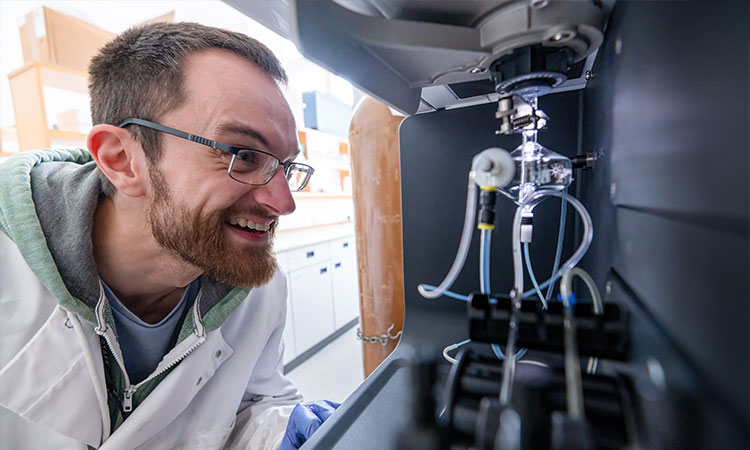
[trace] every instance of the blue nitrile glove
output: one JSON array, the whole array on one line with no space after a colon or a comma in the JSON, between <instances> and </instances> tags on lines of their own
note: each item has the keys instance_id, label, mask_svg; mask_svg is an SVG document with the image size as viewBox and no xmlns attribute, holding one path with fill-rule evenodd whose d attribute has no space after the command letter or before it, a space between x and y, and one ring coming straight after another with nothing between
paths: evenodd
<instances>
[{"instance_id":1,"label":"blue nitrile glove","mask_svg":"<svg viewBox=\"0 0 750 450\"><path fill-rule=\"evenodd\" d=\"M290 416L284 437L279 447L279 450L290 450L297 449L312 436L312 435L322 424L341 404L325 400L323 401L299 403L295 406Z\"/></svg>"}]
</instances>

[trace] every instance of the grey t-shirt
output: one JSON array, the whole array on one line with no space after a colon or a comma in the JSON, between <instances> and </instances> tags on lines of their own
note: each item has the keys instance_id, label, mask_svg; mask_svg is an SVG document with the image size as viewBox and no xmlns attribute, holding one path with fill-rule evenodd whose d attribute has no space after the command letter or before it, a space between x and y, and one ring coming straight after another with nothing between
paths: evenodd
<instances>
[{"instance_id":1,"label":"grey t-shirt","mask_svg":"<svg viewBox=\"0 0 750 450\"><path fill-rule=\"evenodd\" d=\"M102 283L114 317L119 343L128 375L132 383L137 383L148 377L156 368L162 359L174 344L173 340L177 328L182 321L185 311L189 309L194 301L200 286L200 277L187 286L181 299L175 307L163 320L155 324L150 324L143 321L124 306L104 282Z\"/></svg>"}]
</instances>

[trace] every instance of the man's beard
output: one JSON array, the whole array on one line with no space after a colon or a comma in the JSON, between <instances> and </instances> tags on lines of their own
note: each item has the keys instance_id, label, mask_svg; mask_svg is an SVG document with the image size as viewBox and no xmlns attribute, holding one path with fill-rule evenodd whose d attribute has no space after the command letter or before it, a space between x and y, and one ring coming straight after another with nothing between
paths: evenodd
<instances>
[{"instance_id":1,"label":"man's beard","mask_svg":"<svg viewBox=\"0 0 750 450\"><path fill-rule=\"evenodd\" d=\"M162 174L157 167L151 166L149 171L154 193L154 197L147 213L153 236L159 245L173 255L201 269L206 276L230 285L245 288L257 287L270 281L276 269L276 262L270 238L268 244L238 248L229 245L224 229L228 221L234 214L239 216L238 212L227 210L213 214L202 216L175 202L172 198ZM264 218L274 218L257 206L241 212ZM269 230L269 238L273 237L275 222Z\"/></svg>"}]
</instances>

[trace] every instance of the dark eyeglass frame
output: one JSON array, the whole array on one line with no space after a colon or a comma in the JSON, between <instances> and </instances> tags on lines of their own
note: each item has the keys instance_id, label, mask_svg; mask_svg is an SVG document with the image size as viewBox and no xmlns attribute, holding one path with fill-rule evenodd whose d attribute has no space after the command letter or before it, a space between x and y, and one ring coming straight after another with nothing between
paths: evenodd
<instances>
[{"instance_id":1,"label":"dark eyeglass frame","mask_svg":"<svg viewBox=\"0 0 750 450\"><path fill-rule=\"evenodd\" d=\"M307 178L302 185L293 191L294 192L304 189L314 172L314 168L306 164L289 161L285 162L280 160L277 156L267 152L247 147L233 146L222 143L195 135L173 128L146 120L137 118L127 118L118 124L118 128L123 128L128 125L134 124L168 134L197 143L231 154L232 156L228 169L228 175L234 180L245 185L259 186L266 185L274 176L280 164L283 168L284 176L288 179L289 174L292 167L298 167L303 169L302 172L308 173ZM250 183L238 179L232 176L232 169L236 158L240 151L248 151L255 152L272 157L276 162L275 166L266 180L262 183Z\"/></svg>"}]
</instances>

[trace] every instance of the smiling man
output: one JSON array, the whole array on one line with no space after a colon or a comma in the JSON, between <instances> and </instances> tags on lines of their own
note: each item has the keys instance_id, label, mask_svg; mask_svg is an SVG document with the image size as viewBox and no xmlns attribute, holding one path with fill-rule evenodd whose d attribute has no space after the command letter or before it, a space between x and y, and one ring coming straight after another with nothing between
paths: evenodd
<instances>
[{"instance_id":1,"label":"smiling man","mask_svg":"<svg viewBox=\"0 0 750 450\"><path fill-rule=\"evenodd\" d=\"M25 152L0 165L0 396L0 448L99 448L103 449L164 448L298 448L338 406L332 402L303 403L295 387L282 374L282 335L286 311L286 284L272 253L272 237L279 217L295 210L291 192L303 188L314 170L293 160L298 154L294 119L279 87L287 80L283 69L268 48L244 35L190 23L146 25L126 31L104 47L91 62L89 83L94 126L87 138L88 150Z\"/></svg>"}]
</instances>

